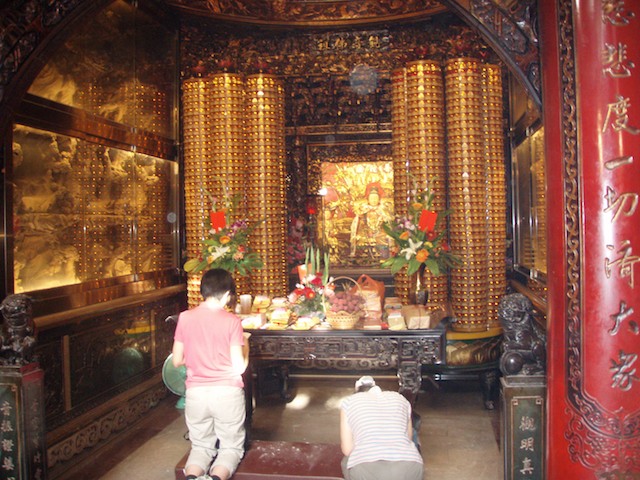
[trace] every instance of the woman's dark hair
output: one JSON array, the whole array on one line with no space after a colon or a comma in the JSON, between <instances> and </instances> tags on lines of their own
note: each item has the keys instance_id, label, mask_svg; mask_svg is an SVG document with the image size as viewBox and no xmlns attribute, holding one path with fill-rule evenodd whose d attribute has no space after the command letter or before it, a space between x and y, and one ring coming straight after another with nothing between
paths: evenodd
<instances>
[{"instance_id":1,"label":"woman's dark hair","mask_svg":"<svg viewBox=\"0 0 640 480\"><path fill-rule=\"evenodd\" d=\"M222 269L211 269L204 274L201 280L200 287L200 291L202 296L205 300L212 297L219 299L221 299L225 292L230 292L231 298L235 297L236 289L235 282L230 272Z\"/></svg>"},{"instance_id":2,"label":"woman's dark hair","mask_svg":"<svg viewBox=\"0 0 640 480\"><path fill-rule=\"evenodd\" d=\"M372 387L373 389L374 385L362 385L364 386L360 386L356 391L356 393L361 393L368 392Z\"/></svg>"}]
</instances>

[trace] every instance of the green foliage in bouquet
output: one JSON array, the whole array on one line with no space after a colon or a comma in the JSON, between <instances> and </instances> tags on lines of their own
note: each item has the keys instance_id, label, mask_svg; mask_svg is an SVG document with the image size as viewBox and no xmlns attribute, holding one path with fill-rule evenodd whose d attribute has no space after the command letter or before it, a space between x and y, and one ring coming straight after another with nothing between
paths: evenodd
<instances>
[{"instance_id":1,"label":"green foliage in bouquet","mask_svg":"<svg viewBox=\"0 0 640 480\"><path fill-rule=\"evenodd\" d=\"M236 211L241 198L240 194L229 196L228 194L223 197L222 205L218 205L218 200L205 190L211 201L212 207L204 221L209 233L208 237L203 239L200 257L187 260L184 265L184 270L189 273L196 273L215 268L219 268L245 276L252 271L263 267L263 262L257 253L251 251L249 247L249 235L262 221L250 222L246 219L236 220L230 223L234 211Z\"/></svg>"},{"instance_id":2,"label":"green foliage in bouquet","mask_svg":"<svg viewBox=\"0 0 640 480\"><path fill-rule=\"evenodd\" d=\"M443 227L446 218L450 211L436 212L432 210L433 193L428 188L423 190L413 189L413 197L408 209L408 216L398 217L391 221L384 222L382 228L395 242L391 249L391 256L382 262L382 266L390 269L393 274L399 272L403 267L407 266L407 274L410 275L418 271L422 265L436 276L461 263L460 259L450 252L450 248L447 240L447 230Z\"/></svg>"}]
</instances>

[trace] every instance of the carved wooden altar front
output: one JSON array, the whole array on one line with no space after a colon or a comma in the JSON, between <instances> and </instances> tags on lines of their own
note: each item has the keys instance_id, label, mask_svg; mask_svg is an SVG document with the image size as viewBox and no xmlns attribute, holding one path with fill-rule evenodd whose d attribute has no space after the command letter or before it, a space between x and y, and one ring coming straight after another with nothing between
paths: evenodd
<instances>
[{"instance_id":1,"label":"carved wooden altar front","mask_svg":"<svg viewBox=\"0 0 640 480\"><path fill-rule=\"evenodd\" d=\"M251 330L250 345L250 361L255 372L262 362L281 361L287 365L292 363L317 369L332 369L354 371L362 371L395 369L398 375L399 391L413 403L421 385L422 380L421 365L435 365L444 363L445 347L445 330L443 326L433 329L396 331L382 330L374 331L356 330L299 331L293 330Z\"/></svg>"}]
</instances>

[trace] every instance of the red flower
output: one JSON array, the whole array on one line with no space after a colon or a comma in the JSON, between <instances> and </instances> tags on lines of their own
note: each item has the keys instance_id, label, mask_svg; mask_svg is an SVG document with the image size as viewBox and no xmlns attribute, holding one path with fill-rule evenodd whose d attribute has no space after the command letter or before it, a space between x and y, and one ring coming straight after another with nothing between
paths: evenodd
<instances>
[{"instance_id":1,"label":"red flower","mask_svg":"<svg viewBox=\"0 0 640 480\"><path fill-rule=\"evenodd\" d=\"M214 211L210 212L210 216L211 228L216 231L221 230L226 227L226 217L224 211L220 210L221 211Z\"/></svg>"},{"instance_id":2,"label":"red flower","mask_svg":"<svg viewBox=\"0 0 640 480\"><path fill-rule=\"evenodd\" d=\"M417 55L419 59L424 59L428 54L429 53L427 47L423 46L417 46L414 50L415 54Z\"/></svg>"},{"instance_id":3,"label":"red flower","mask_svg":"<svg viewBox=\"0 0 640 480\"><path fill-rule=\"evenodd\" d=\"M438 216L437 212L432 211L424 209L421 213L419 221L419 229L424 232L429 232L433 231Z\"/></svg>"},{"instance_id":4,"label":"red flower","mask_svg":"<svg viewBox=\"0 0 640 480\"><path fill-rule=\"evenodd\" d=\"M223 58L218 61L218 66L225 71L234 67L233 61L232 60L227 58Z\"/></svg>"}]
</instances>

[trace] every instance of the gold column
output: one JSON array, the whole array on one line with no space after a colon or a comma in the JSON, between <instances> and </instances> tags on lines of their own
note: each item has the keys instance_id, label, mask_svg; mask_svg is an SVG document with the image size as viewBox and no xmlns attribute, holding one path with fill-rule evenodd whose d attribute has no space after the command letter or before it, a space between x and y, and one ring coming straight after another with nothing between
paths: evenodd
<instances>
[{"instance_id":1,"label":"gold column","mask_svg":"<svg viewBox=\"0 0 640 480\"><path fill-rule=\"evenodd\" d=\"M392 159L394 179L394 212L396 216L406 216L408 212L408 203L411 185L409 179L407 125L407 103L406 80L406 69L402 68L392 72L391 85L391 92L392 104L391 108L392 124ZM406 273L406 267L394 275L394 293L405 304L409 302L411 285L410 280Z\"/></svg>"},{"instance_id":2,"label":"gold column","mask_svg":"<svg viewBox=\"0 0 640 480\"><path fill-rule=\"evenodd\" d=\"M230 217L231 222L247 218L246 193L246 153L244 129L245 125L245 103L244 80L241 75L229 73L219 73L209 77L211 81L211 97L209 105L212 122L211 141L211 160L213 164L214 178L209 179L207 189L214 197L221 198L225 195L232 197L236 195L241 195L241 201ZM236 274L234 276L238 294L249 293L249 278Z\"/></svg>"},{"instance_id":3,"label":"gold column","mask_svg":"<svg viewBox=\"0 0 640 480\"><path fill-rule=\"evenodd\" d=\"M500 327L500 322L498 316L498 307L500 300L506 293L507 285L506 274L507 228L506 224L507 214L507 202L506 179L502 118L503 113L501 68L497 65L485 64L483 68L483 102L484 144L487 172L487 195L488 273L488 328Z\"/></svg>"},{"instance_id":4,"label":"gold column","mask_svg":"<svg viewBox=\"0 0 640 480\"><path fill-rule=\"evenodd\" d=\"M394 187L401 190L396 192L396 213L400 215L406 214L409 191L415 186L411 183L416 181L418 189L429 187L434 194L433 209L440 211L446 210L446 161L444 111L444 90L441 65L433 61L419 60L408 64L405 70L395 72L392 79L393 125ZM429 292L428 306L445 305L448 301L448 280L446 274L435 277L427 270L424 275L424 281ZM404 287L402 276L407 274L400 273L396 277L401 279L400 285Z\"/></svg>"},{"instance_id":5,"label":"gold column","mask_svg":"<svg viewBox=\"0 0 640 480\"><path fill-rule=\"evenodd\" d=\"M478 60L461 58L447 61L445 69L448 144L449 156L449 204L452 212L449 218L451 250L462 259L462 265L453 269L451 273L451 302L457 321L453 328L460 331L482 331L487 329L488 270L487 203L487 179L484 141L482 85L482 66Z\"/></svg>"},{"instance_id":6,"label":"gold column","mask_svg":"<svg viewBox=\"0 0 640 480\"><path fill-rule=\"evenodd\" d=\"M211 88L210 81L206 79L195 78L187 80L183 83L183 105L185 198L186 257L194 258L200 255L202 240L206 235L204 220L210 208L208 200L201 190L204 180L212 175L211 166L206 160L211 154L210 136L209 134L211 118L207 115L208 107L208 92ZM201 274L189 274L187 280L187 287L188 303L190 307L196 306L201 299L199 289Z\"/></svg>"},{"instance_id":7,"label":"gold column","mask_svg":"<svg viewBox=\"0 0 640 480\"><path fill-rule=\"evenodd\" d=\"M264 294L272 296L285 296L288 290L288 281L285 254L286 232L286 199L284 121L284 88L277 76L260 74L248 76L246 80L247 106L247 169L248 173L246 186L249 218L253 220L263 220L259 227L252 233L250 243L253 250L261 256L265 266L251 275L251 289L256 294Z\"/></svg>"},{"instance_id":8,"label":"gold column","mask_svg":"<svg viewBox=\"0 0 640 480\"><path fill-rule=\"evenodd\" d=\"M432 206L435 211L445 211L447 207L447 170L446 166L444 92L442 69L438 62L422 60L409 63L407 67L408 119L409 166L411 174L417 181L419 188L429 187L434 196ZM429 295L427 306L435 307L445 305L449 299L447 275L434 276L427 269L422 279Z\"/></svg>"},{"instance_id":9,"label":"gold column","mask_svg":"<svg viewBox=\"0 0 640 480\"><path fill-rule=\"evenodd\" d=\"M185 178L186 240L187 257L196 258L201 254L202 240L208 236L205 220L212 208L211 202L204 189L216 198L221 198L225 192L230 195L244 191L245 185L244 110L244 85L241 75L223 73L203 78L188 79L183 84L183 106ZM196 306L201 300L199 289L201 274L189 274L188 279L188 298L190 307ZM246 211L241 208L237 213L237 218L245 217ZM239 290L242 290L242 281L237 278Z\"/></svg>"}]
</instances>

